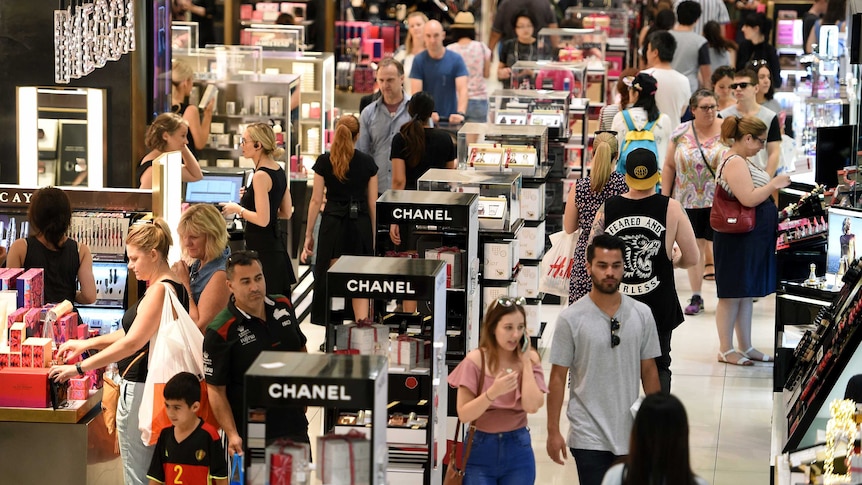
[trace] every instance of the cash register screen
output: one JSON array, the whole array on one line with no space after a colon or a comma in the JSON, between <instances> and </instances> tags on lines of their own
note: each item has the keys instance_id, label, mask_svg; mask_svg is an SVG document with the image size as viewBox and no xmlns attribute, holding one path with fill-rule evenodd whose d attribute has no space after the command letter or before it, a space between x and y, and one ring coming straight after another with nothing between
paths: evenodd
<instances>
[{"instance_id":1,"label":"cash register screen","mask_svg":"<svg viewBox=\"0 0 862 485\"><path fill-rule=\"evenodd\" d=\"M862 256L862 249L860 245L862 237L862 211L840 208L829 208L828 213L827 273L835 274L839 268L840 256L846 255L849 262Z\"/></svg>"},{"instance_id":2,"label":"cash register screen","mask_svg":"<svg viewBox=\"0 0 862 485\"><path fill-rule=\"evenodd\" d=\"M239 203L240 199L240 188L244 186L245 177L245 173L204 173L203 178L199 181L187 183L185 193L185 202L190 203L213 203L232 202Z\"/></svg>"}]
</instances>

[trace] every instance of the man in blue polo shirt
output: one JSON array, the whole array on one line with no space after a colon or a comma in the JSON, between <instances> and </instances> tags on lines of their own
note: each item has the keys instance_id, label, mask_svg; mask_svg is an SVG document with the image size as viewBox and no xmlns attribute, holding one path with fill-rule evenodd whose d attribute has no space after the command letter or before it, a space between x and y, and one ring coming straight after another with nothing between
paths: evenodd
<instances>
[{"instance_id":1,"label":"man in blue polo shirt","mask_svg":"<svg viewBox=\"0 0 862 485\"><path fill-rule=\"evenodd\" d=\"M444 34L442 25L437 20L429 20L424 27L424 33L426 50L415 56L410 73L412 93L417 93L423 90L431 95L435 102L436 112L431 116L434 122L441 120L454 124L463 123L468 103L468 71L462 57L458 54L445 48L443 44Z\"/></svg>"},{"instance_id":2,"label":"man in blue polo shirt","mask_svg":"<svg viewBox=\"0 0 862 485\"><path fill-rule=\"evenodd\" d=\"M260 261L255 251L238 251L232 253L226 264L227 284L232 294L228 307L218 314L207 328L204 343L204 366L208 395L214 413L227 438L229 454L243 453L243 446L247 447L246 416L243 401L244 374L263 350L306 352L306 338L302 332L289 299L281 295L268 295ZM286 437L296 441L309 442L307 431L308 423L302 408L280 410L266 417L266 440Z\"/></svg>"}]
</instances>

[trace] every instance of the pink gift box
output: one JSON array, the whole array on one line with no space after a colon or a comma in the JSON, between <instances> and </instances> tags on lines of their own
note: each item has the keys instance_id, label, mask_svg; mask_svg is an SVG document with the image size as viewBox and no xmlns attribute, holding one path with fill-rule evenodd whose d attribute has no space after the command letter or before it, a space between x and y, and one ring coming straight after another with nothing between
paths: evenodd
<instances>
[{"instance_id":1,"label":"pink gift box","mask_svg":"<svg viewBox=\"0 0 862 485\"><path fill-rule=\"evenodd\" d=\"M30 308L18 308L7 317L7 329L11 329L12 325L17 322L23 322L24 316Z\"/></svg>"},{"instance_id":2,"label":"pink gift box","mask_svg":"<svg viewBox=\"0 0 862 485\"><path fill-rule=\"evenodd\" d=\"M241 4L240 7L240 20L250 20L252 17L253 5L249 4Z\"/></svg>"},{"instance_id":3,"label":"pink gift box","mask_svg":"<svg viewBox=\"0 0 862 485\"><path fill-rule=\"evenodd\" d=\"M84 377L70 379L69 384L69 390L89 391L91 387L90 380L89 376L85 375Z\"/></svg>"},{"instance_id":4,"label":"pink gift box","mask_svg":"<svg viewBox=\"0 0 862 485\"><path fill-rule=\"evenodd\" d=\"M10 352L8 359L8 367L22 367L22 356L20 352Z\"/></svg>"},{"instance_id":5,"label":"pink gift box","mask_svg":"<svg viewBox=\"0 0 862 485\"><path fill-rule=\"evenodd\" d=\"M22 322L15 322L10 329L9 342L10 351L20 353L21 351L22 344L26 338L26 325Z\"/></svg>"},{"instance_id":6,"label":"pink gift box","mask_svg":"<svg viewBox=\"0 0 862 485\"><path fill-rule=\"evenodd\" d=\"M77 327L76 339L81 340L86 340L89 336L89 326L85 323L80 323Z\"/></svg>"},{"instance_id":7,"label":"pink gift box","mask_svg":"<svg viewBox=\"0 0 862 485\"><path fill-rule=\"evenodd\" d=\"M41 338L31 337L24 341L22 345L22 367L46 368L50 367L53 345L52 339L46 338Z\"/></svg>"},{"instance_id":8,"label":"pink gift box","mask_svg":"<svg viewBox=\"0 0 862 485\"><path fill-rule=\"evenodd\" d=\"M65 315L55 322L54 323L54 340L58 345L76 337L78 324L78 314L73 312Z\"/></svg>"},{"instance_id":9,"label":"pink gift box","mask_svg":"<svg viewBox=\"0 0 862 485\"><path fill-rule=\"evenodd\" d=\"M40 308L45 304L44 300L43 289L44 285L43 276L43 270L40 268L32 268L18 277L16 289L18 292L18 307L31 307Z\"/></svg>"},{"instance_id":10,"label":"pink gift box","mask_svg":"<svg viewBox=\"0 0 862 485\"><path fill-rule=\"evenodd\" d=\"M10 268L0 274L0 290L15 290L17 283L17 278L24 273L24 270L20 268Z\"/></svg>"},{"instance_id":11,"label":"pink gift box","mask_svg":"<svg viewBox=\"0 0 862 485\"><path fill-rule=\"evenodd\" d=\"M42 308L30 308L24 315L23 321L26 327L27 335L32 336L42 336Z\"/></svg>"},{"instance_id":12,"label":"pink gift box","mask_svg":"<svg viewBox=\"0 0 862 485\"><path fill-rule=\"evenodd\" d=\"M68 391L67 398L70 400L87 400L89 397L89 390L75 390L69 389Z\"/></svg>"}]
</instances>

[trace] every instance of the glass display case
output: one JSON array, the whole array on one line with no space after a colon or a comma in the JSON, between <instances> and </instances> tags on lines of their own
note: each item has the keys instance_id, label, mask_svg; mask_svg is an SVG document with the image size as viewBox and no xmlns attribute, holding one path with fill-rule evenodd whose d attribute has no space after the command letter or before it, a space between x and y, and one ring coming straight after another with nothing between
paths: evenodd
<instances>
[{"instance_id":1,"label":"glass display case","mask_svg":"<svg viewBox=\"0 0 862 485\"><path fill-rule=\"evenodd\" d=\"M583 97L586 91L586 77L587 63L567 63L551 61L518 61L511 67L512 73L511 89L530 89L560 91L568 91L575 97Z\"/></svg>"},{"instance_id":2,"label":"glass display case","mask_svg":"<svg viewBox=\"0 0 862 485\"><path fill-rule=\"evenodd\" d=\"M202 49L191 50L185 53L179 52L173 52L173 59L182 58L187 61L195 73L196 80L203 81L221 81L234 80L250 74L260 74L262 70L263 49L259 46L209 46Z\"/></svg>"},{"instance_id":3,"label":"glass display case","mask_svg":"<svg viewBox=\"0 0 862 485\"><path fill-rule=\"evenodd\" d=\"M609 39L614 38L628 39L629 33L629 20L631 16L630 10L626 8L610 8L606 9L598 8L570 7L565 12L567 19L580 20L584 29L597 29L606 32Z\"/></svg>"},{"instance_id":4,"label":"glass display case","mask_svg":"<svg viewBox=\"0 0 862 485\"><path fill-rule=\"evenodd\" d=\"M604 30L598 29L550 28L542 28L537 35L537 44L540 60L568 62L593 61L604 61L608 35Z\"/></svg>"},{"instance_id":5,"label":"glass display case","mask_svg":"<svg viewBox=\"0 0 862 485\"><path fill-rule=\"evenodd\" d=\"M520 196L522 185L522 175L518 173L504 173L484 171L468 170L431 169L418 179L417 186L418 190L433 191L476 193L480 195L478 212L480 229L490 229L507 231L519 224L523 224L520 208Z\"/></svg>"},{"instance_id":6,"label":"glass display case","mask_svg":"<svg viewBox=\"0 0 862 485\"><path fill-rule=\"evenodd\" d=\"M173 21L171 25L172 52L181 52L188 53L192 50L197 49L199 45L199 24L196 22Z\"/></svg>"},{"instance_id":7,"label":"glass display case","mask_svg":"<svg viewBox=\"0 0 862 485\"><path fill-rule=\"evenodd\" d=\"M465 123L458 132L457 139L459 169L485 170L522 173L526 176L532 176L537 172L548 158L548 126L530 125L525 126L499 125L476 123Z\"/></svg>"},{"instance_id":8,"label":"glass display case","mask_svg":"<svg viewBox=\"0 0 862 485\"><path fill-rule=\"evenodd\" d=\"M518 89L514 90L495 90L489 97L489 109L490 119L497 125L521 125L537 127L548 127L547 136L552 139L567 139L570 135L569 115L573 97L571 92L565 91L556 91ZM513 134L522 136L526 133L522 130L510 130ZM474 134L488 135L487 130ZM470 127L467 133L471 133L474 128ZM458 133L463 132L467 124ZM542 156L543 161L547 156Z\"/></svg>"},{"instance_id":9,"label":"glass display case","mask_svg":"<svg viewBox=\"0 0 862 485\"><path fill-rule=\"evenodd\" d=\"M240 31L240 45L260 46L265 50L304 51L305 37L305 27L300 25L281 25L253 24L253 25Z\"/></svg>"}]
</instances>

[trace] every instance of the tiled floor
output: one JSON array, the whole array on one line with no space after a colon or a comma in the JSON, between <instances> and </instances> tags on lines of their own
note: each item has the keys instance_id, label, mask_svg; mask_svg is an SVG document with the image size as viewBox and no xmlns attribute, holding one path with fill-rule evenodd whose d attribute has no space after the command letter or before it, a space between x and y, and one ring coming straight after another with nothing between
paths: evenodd
<instances>
[{"instance_id":1,"label":"tiled floor","mask_svg":"<svg viewBox=\"0 0 862 485\"><path fill-rule=\"evenodd\" d=\"M772 365L759 363L753 367L738 367L717 362L718 340L715 328L715 283L705 282L703 290L707 310L701 315L690 317L675 331L672 343L673 372L672 391L686 405L690 427L691 466L696 473L714 485L761 485L769 483ZM545 451L546 427L546 413L543 409L529 419L537 464L537 484L575 485L576 469L571 459L563 466L553 463ZM753 340L754 346L769 354L773 351L774 300L773 296L759 300L754 307ZM317 349L323 337L321 328L305 323L302 327L309 337L309 350ZM681 304L685 305L690 295L688 279L685 272L677 270L676 275ZM542 312L549 325L545 338L549 341L559 306L545 305ZM550 367L546 363L546 376Z\"/></svg>"}]
</instances>

